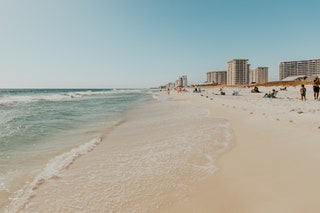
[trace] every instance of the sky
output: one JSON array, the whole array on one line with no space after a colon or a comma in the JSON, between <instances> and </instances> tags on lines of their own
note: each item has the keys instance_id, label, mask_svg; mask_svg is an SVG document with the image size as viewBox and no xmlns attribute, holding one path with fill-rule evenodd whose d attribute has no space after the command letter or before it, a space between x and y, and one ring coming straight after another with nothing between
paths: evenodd
<instances>
[{"instance_id":1,"label":"sky","mask_svg":"<svg viewBox=\"0 0 320 213\"><path fill-rule=\"evenodd\" d=\"M320 39L319 14L320 0L308 0L204 0L0 0L0 88L146 88L163 85L176 80L179 76L187 75L189 84L203 83L206 79L206 72L225 70L227 62L233 59L249 59L252 68L263 66L269 67L269 82L278 80L278 66L281 61L303 60L320 58Z\"/></svg>"}]
</instances>

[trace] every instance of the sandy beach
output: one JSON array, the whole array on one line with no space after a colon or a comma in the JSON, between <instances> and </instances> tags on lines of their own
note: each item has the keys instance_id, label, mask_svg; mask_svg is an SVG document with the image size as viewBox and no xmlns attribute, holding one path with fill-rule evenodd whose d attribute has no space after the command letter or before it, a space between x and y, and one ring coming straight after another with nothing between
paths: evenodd
<instances>
[{"instance_id":1,"label":"sandy beach","mask_svg":"<svg viewBox=\"0 0 320 213\"><path fill-rule=\"evenodd\" d=\"M221 96L218 89L208 89L200 94L188 93L173 94L174 98L181 99L189 99L197 106L208 109L213 116L222 117L230 121L234 136L233 147L218 160L218 171L205 181L195 187L200 189L186 200L179 202L172 208L164 212L231 212L238 213L297 212L320 212L320 206L318 199L320 188L320 167L319 163L320 159L320 133L320 102L313 100L312 86L307 85L307 102L300 101L299 92L299 87L289 87L287 91L279 91L276 99L262 98L264 93L274 89L279 90L279 88L273 87L258 88L264 92L252 94L249 88L225 88L226 96ZM231 96L234 90L240 91L238 96Z\"/></svg>"},{"instance_id":2,"label":"sandy beach","mask_svg":"<svg viewBox=\"0 0 320 213\"><path fill-rule=\"evenodd\" d=\"M290 87L285 91L279 91L276 99L263 98L263 94L278 87L260 87L261 93L251 93L249 88L224 88L226 95L220 95L219 88L204 89L201 93L185 92L173 92L169 95L165 92L159 92L157 100L150 101L127 111L125 120L99 134L99 140L87 151L78 155L65 168L58 171L50 178L37 178L26 187L21 195L12 202L5 212L168 212L176 213L190 212L255 213L281 213L320 212L320 206L318 199L320 188L320 144L319 140L320 126L320 102L313 100L312 87L307 85L307 102L300 101L299 87ZM71 152L57 157L67 159ZM239 92L237 96L231 95L235 91Z\"/></svg>"}]
</instances>

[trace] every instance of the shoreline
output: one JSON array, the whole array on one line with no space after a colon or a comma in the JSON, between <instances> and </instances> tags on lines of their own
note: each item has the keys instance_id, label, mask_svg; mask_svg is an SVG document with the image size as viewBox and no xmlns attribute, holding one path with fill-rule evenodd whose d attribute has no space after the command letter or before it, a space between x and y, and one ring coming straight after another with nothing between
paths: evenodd
<instances>
[{"instance_id":1,"label":"shoreline","mask_svg":"<svg viewBox=\"0 0 320 213\"><path fill-rule=\"evenodd\" d=\"M207 89L201 93L159 93L159 100L140 104L126 112L126 120L111 131L102 135L102 141L96 148L78 158L57 176L41 182L18 208L26 212L43 211L68 211L93 212L99 210L125 212L131 211L148 212L188 213L195 212L261 213L278 212L312 212L320 210L317 197L319 189L318 182L320 175L318 162L320 161L318 136L320 131L320 104L309 99L312 93L308 92L308 102L302 102L298 99L295 86L284 92L279 92L277 100L262 98L263 94L251 94L249 89L240 89L240 96L231 96L233 88L225 88L226 96L216 95L219 89ZM209 150L214 140L227 141L223 146L217 144L221 152L215 152L215 148ZM262 88L263 92L272 88Z\"/></svg>"},{"instance_id":2,"label":"shoreline","mask_svg":"<svg viewBox=\"0 0 320 213\"><path fill-rule=\"evenodd\" d=\"M168 98L165 94L157 100L141 103L125 112L125 121L109 132L101 136L101 142L84 154L78 157L56 175L38 182L35 187L28 188L29 190L8 207L7 212L45 212L66 212L70 211L87 212L156 212L174 205L177 201L184 200L192 191L189 186L202 180L212 175L216 169L215 158L229 146L230 125L223 119L216 119L208 115L208 111L197 107L185 100L178 101Z\"/></svg>"},{"instance_id":3,"label":"shoreline","mask_svg":"<svg viewBox=\"0 0 320 213\"><path fill-rule=\"evenodd\" d=\"M319 102L314 102L309 99L308 103L290 99L286 97L296 96L295 90L298 88L291 88L284 98L264 100L261 94L249 94L246 90L240 92L241 96L234 97L230 95L232 89L226 89L229 96L218 96L212 95L213 90L204 91L202 96L198 94L174 94L174 98L190 99L192 103L199 107L210 110L211 115L215 117L223 117L229 121L234 134L233 146L226 152L221 155L217 160L218 171L205 181L194 187L199 190L188 198L188 202L181 201L165 212L229 212L240 213L257 212L261 213L268 212L315 212L320 210L317 197L320 187L318 183L320 178L319 154L320 150L319 134L320 130ZM268 108L263 108L264 103ZM309 89L309 97L312 90Z\"/></svg>"}]
</instances>

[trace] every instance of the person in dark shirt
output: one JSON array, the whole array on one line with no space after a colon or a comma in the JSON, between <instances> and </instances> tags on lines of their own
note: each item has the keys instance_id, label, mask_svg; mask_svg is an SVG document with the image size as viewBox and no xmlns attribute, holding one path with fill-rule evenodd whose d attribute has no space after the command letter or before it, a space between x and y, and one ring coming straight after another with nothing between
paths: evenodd
<instances>
[{"instance_id":1,"label":"person in dark shirt","mask_svg":"<svg viewBox=\"0 0 320 213\"><path fill-rule=\"evenodd\" d=\"M319 89L320 81L318 77L318 76L314 79L313 83L314 81L313 86L314 96L314 100L316 100L316 102L319 98Z\"/></svg>"},{"instance_id":2,"label":"person in dark shirt","mask_svg":"<svg viewBox=\"0 0 320 213\"><path fill-rule=\"evenodd\" d=\"M302 101L306 101L306 89L304 85L305 84L302 84L300 89L301 99Z\"/></svg>"}]
</instances>

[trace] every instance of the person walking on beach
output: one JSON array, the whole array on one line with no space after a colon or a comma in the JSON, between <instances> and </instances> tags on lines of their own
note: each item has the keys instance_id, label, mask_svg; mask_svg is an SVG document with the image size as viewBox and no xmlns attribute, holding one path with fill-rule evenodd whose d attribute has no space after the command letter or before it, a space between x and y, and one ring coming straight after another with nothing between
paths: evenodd
<instances>
[{"instance_id":1,"label":"person walking on beach","mask_svg":"<svg viewBox=\"0 0 320 213\"><path fill-rule=\"evenodd\" d=\"M319 80L318 75L314 80L313 87L314 95L314 99L316 102L319 98L319 92L320 78Z\"/></svg>"},{"instance_id":2,"label":"person walking on beach","mask_svg":"<svg viewBox=\"0 0 320 213\"><path fill-rule=\"evenodd\" d=\"M302 101L306 101L306 89L304 85L305 84L302 84L300 89L301 99Z\"/></svg>"}]
</instances>

